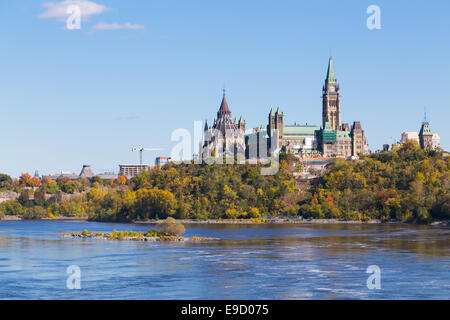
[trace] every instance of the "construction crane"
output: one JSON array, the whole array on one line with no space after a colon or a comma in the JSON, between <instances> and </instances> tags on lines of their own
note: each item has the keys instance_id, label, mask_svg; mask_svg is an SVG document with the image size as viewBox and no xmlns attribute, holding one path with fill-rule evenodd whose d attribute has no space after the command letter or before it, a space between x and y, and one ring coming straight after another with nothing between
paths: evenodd
<instances>
[{"instance_id":1,"label":"construction crane","mask_svg":"<svg viewBox=\"0 0 450 320\"><path fill-rule=\"evenodd\" d=\"M140 163L142 166L143 162L143 151L161 151L164 149L158 148L145 148L141 146L137 147L135 147L131 149L132 152L137 151L141 152L140 153Z\"/></svg>"}]
</instances>

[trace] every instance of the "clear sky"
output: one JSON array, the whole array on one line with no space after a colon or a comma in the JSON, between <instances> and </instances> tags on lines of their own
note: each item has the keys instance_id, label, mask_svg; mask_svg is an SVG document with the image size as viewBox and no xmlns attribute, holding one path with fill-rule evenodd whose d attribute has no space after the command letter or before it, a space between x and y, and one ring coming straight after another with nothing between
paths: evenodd
<instances>
[{"instance_id":1,"label":"clear sky","mask_svg":"<svg viewBox=\"0 0 450 320\"><path fill-rule=\"evenodd\" d=\"M450 96L450 0L418 1L372 1L226 0L176 0L106 0L80 1L85 9L80 30L67 30L63 7L66 1L15 0L0 2L0 108L1 112L0 171L16 177L24 172L47 174L63 171L79 172L83 164L91 164L94 172L117 171L119 163L138 163L139 155L130 151L132 146L163 147L165 152L144 152L144 160L152 164L156 155L169 155L174 143L170 141L171 134L177 127L192 130L195 119L213 121L220 103L223 85L227 90L227 99L234 117L243 115L249 128L266 124L269 108L280 106L285 113L285 124L302 123L321 124L321 92L331 48L336 73L341 89L342 122L362 121L371 150L381 149L382 144L397 141L403 131L419 131L425 106L432 130L440 134L442 148L450 150L449 112ZM381 29L369 30L366 25L368 5L381 7Z\"/></svg>"}]
</instances>

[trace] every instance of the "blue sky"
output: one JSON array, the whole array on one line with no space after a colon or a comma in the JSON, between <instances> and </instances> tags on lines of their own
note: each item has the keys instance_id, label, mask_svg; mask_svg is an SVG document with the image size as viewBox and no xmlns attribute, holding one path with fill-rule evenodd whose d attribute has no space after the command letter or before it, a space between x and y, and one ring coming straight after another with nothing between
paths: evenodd
<instances>
[{"instance_id":1,"label":"blue sky","mask_svg":"<svg viewBox=\"0 0 450 320\"><path fill-rule=\"evenodd\" d=\"M170 141L171 133L178 128L193 130L193 121L206 119L211 123L219 106L224 84L233 116L244 115L248 128L266 124L269 108L280 106L285 113L285 123L321 124L321 92L331 47L336 74L341 87L341 109L343 122L361 121L372 150L380 149L383 144L399 140L402 131L419 131L425 105L432 130L440 134L442 148L450 150L449 118L450 38L450 1L342 1L194 0L190 1L94 0L89 3L97 6L83 16L80 30L66 30L65 18L58 18L57 9L61 1L16 0L0 2L0 108L1 112L0 171L16 176L23 172L47 174L63 171L79 172L83 164L92 164L94 172L117 171L119 163L138 163L139 155L130 151L132 146L163 147L166 151L144 153L144 160L152 164L155 156L169 154L175 143ZM381 30L370 30L366 27L367 7L373 3L381 8Z\"/></svg>"}]
</instances>

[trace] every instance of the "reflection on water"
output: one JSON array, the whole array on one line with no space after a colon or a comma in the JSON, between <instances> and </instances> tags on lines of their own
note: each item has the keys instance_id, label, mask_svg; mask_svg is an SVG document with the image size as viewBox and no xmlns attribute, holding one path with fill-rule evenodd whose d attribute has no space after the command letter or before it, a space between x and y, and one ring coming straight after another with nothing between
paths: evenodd
<instances>
[{"instance_id":1,"label":"reflection on water","mask_svg":"<svg viewBox=\"0 0 450 320\"><path fill-rule=\"evenodd\" d=\"M200 243L144 243L129 241L89 240L58 238L59 233L87 229L93 231L132 230L147 230L153 226L64 221L0 221L0 298L5 299L450 299L449 269L450 265L450 228L388 224L375 225L186 225L186 236L213 236L222 240ZM82 275L81 290L66 290L66 270L69 265L79 265ZM382 290L369 290L366 286L367 275L366 270L369 265L379 265L382 273Z\"/></svg>"}]
</instances>

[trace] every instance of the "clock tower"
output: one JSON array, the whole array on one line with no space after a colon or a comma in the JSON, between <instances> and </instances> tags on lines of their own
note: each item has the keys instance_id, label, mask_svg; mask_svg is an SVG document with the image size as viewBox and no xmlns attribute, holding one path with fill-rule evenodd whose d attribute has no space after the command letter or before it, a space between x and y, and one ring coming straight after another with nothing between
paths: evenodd
<instances>
[{"instance_id":1,"label":"clock tower","mask_svg":"<svg viewBox=\"0 0 450 320\"><path fill-rule=\"evenodd\" d=\"M330 56L328 65L327 76L323 89L323 113L322 118L323 122L322 125L324 129L326 122L329 122L333 130L340 130L340 92L339 86L336 79L334 71L332 58Z\"/></svg>"}]
</instances>

